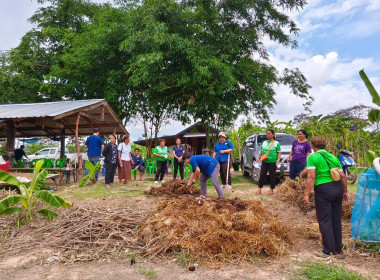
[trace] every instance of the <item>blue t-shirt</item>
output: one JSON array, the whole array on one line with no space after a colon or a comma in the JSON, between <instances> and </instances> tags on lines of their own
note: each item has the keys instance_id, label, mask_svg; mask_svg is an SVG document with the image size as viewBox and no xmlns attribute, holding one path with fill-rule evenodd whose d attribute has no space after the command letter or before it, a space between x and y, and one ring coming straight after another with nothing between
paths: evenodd
<instances>
[{"instance_id":1,"label":"blue t-shirt","mask_svg":"<svg viewBox=\"0 0 380 280\"><path fill-rule=\"evenodd\" d=\"M219 162L227 162L228 160L228 156L231 154L224 153L226 154L221 154L220 151L230 149L234 149L233 144L229 141L225 141L224 143L218 142L215 146L214 150L216 153L216 160ZM230 160L231 162L231 157Z\"/></svg>"},{"instance_id":2,"label":"blue t-shirt","mask_svg":"<svg viewBox=\"0 0 380 280\"><path fill-rule=\"evenodd\" d=\"M141 167L139 166L144 166L144 162L142 157L141 155L138 157L137 157L133 154L132 153L132 158L134 163L132 167L132 168L136 168L137 166Z\"/></svg>"},{"instance_id":3,"label":"blue t-shirt","mask_svg":"<svg viewBox=\"0 0 380 280\"><path fill-rule=\"evenodd\" d=\"M93 136L88 137L85 143L85 144L88 148L88 150L87 152L88 156L100 156L101 154L101 146L105 144L104 143L101 137L96 135L91 135Z\"/></svg>"},{"instance_id":4,"label":"blue t-shirt","mask_svg":"<svg viewBox=\"0 0 380 280\"><path fill-rule=\"evenodd\" d=\"M195 155L190 158L190 164L192 165L193 171L194 172L197 167L199 167L202 174L204 174L210 177L214 171L216 166L218 165L218 161L215 159L209 156L203 155Z\"/></svg>"},{"instance_id":5,"label":"blue t-shirt","mask_svg":"<svg viewBox=\"0 0 380 280\"><path fill-rule=\"evenodd\" d=\"M183 154L185 150L185 149L181 144L179 147L176 145L175 145L172 150L173 150L175 154L177 157L181 157Z\"/></svg>"}]
</instances>

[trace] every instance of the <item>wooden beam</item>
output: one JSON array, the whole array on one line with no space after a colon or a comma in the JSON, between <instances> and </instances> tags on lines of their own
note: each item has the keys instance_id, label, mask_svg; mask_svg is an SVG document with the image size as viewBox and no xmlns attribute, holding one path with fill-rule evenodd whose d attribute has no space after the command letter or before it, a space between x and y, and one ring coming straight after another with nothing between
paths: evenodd
<instances>
[{"instance_id":1,"label":"wooden beam","mask_svg":"<svg viewBox=\"0 0 380 280\"><path fill-rule=\"evenodd\" d=\"M55 120L62 119L62 118L83 112L95 109L96 108L103 105L103 104L107 104L105 100L101 101L92 105L86 106L73 110L70 111L56 116L52 119Z\"/></svg>"},{"instance_id":2,"label":"wooden beam","mask_svg":"<svg viewBox=\"0 0 380 280\"><path fill-rule=\"evenodd\" d=\"M64 158L65 152L65 129L63 129L65 128L61 129L61 140L60 138L61 147L60 158Z\"/></svg>"},{"instance_id":3,"label":"wooden beam","mask_svg":"<svg viewBox=\"0 0 380 280\"><path fill-rule=\"evenodd\" d=\"M35 122L35 125L43 127L55 128L59 129L63 129L64 127L65 126L61 123L53 121L51 122L45 120L41 121Z\"/></svg>"},{"instance_id":4,"label":"wooden beam","mask_svg":"<svg viewBox=\"0 0 380 280\"><path fill-rule=\"evenodd\" d=\"M79 133L79 124L81 115L79 114L77 115L76 124L75 133L76 145L78 157L78 167L81 171L82 167L82 157L80 151Z\"/></svg>"},{"instance_id":5,"label":"wooden beam","mask_svg":"<svg viewBox=\"0 0 380 280\"><path fill-rule=\"evenodd\" d=\"M7 120L7 135L6 158L7 160L11 160L12 156L14 156L15 144L15 125L13 120Z\"/></svg>"}]
</instances>

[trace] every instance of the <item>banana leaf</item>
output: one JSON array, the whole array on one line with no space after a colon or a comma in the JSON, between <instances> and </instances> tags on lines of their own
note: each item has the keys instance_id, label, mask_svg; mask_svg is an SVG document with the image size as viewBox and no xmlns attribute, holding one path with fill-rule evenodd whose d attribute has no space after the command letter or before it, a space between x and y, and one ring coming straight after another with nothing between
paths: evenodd
<instances>
[{"instance_id":1,"label":"banana leaf","mask_svg":"<svg viewBox=\"0 0 380 280\"><path fill-rule=\"evenodd\" d=\"M11 215L11 214L19 212L23 210L23 208L17 207L12 207L8 208L7 210L5 210L3 214L7 215Z\"/></svg>"},{"instance_id":2,"label":"banana leaf","mask_svg":"<svg viewBox=\"0 0 380 280\"><path fill-rule=\"evenodd\" d=\"M21 201L22 198L24 198L20 195L13 195L5 198L0 201L0 215L5 213L6 210L10 208L14 205Z\"/></svg>"},{"instance_id":3,"label":"banana leaf","mask_svg":"<svg viewBox=\"0 0 380 280\"><path fill-rule=\"evenodd\" d=\"M373 161L376 157L376 155L374 151L368 150L367 152L366 150L364 157L366 161L367 161L369 165L372 165Z\"/></svg>"},{"instance_id":4,"label":"banana leaf","mask_svg":"<svg viewBox=\"0 0 380 280\"><path fill-rule=\"evenodd\" d=\"M46 202L47 203L51 206L55 208L59 208L61 206L61 202L57 200L57 199L54 195L49 192L45 190L38 190L40 191L35 192L35 197L36 197L41 200Z\"/></svg>"},{"instance_id":5,"label":"banana leaf","mask_svg":"<svg viewBox=\"0 0 380 280\"><path fill-rule=\"evenodd\" d=\"M365 167L349 167L348 170L352 173L359 174L359 175L367 171L369 169Z\"/></svg>"},{"instance_id":6,"label":"banana leaf","mask_svg":"<svg viewBox=\"0 0 380 280\"><path fill-rule=\"evenodd\" d=\"M371 123L379 123L380 121L380 110L378 109L371 109L368 115L368 118Z\"/></svg>"},{"instance_id":7,"label":"banana leaf","mask_svg":"<svg viewBox=\"0 0 380 280\"><path fill-rule=\"evenodd\" d=\"M47 209L41 209L35 212L38 213L44 216L49 220L47 221L51 221L54 217L59 216L57 215L59 214L54 211Z\"/></svg>"},{"instance_id":8,"label":"banana leaf","mask_svg":"<svg viewBox=\"0 0 380 280\"><path fill-rule=\"evenodd\" d=\"M366 86L368 90L372 97L372 102L377 105L380 106L380 97L376 90L369 79L363 69L359 72L359 74Z\"/></svg>"},{"instance_id":9,"label":"banana leaf","mask_svg":"<svg viewBox=\"0 0 380 280\"><path fill-rule=\"evenodd\" d=\"M0 170L0 181L2 181L10 185L12 185L20 187L24 187L24 184L15 177L12 175L2 170Z\"/></svg>"},{"instance_id":10,"label":"banana leaf","mask_svg":"<svg viewBox=\"0 0 380 280\"><path fill-rule=\"evenodd\" d=\"M57 195L53 195L59 202L61 207L71 207L71 204L65 200L61 197Z\"/></svg>"}]
</instances>

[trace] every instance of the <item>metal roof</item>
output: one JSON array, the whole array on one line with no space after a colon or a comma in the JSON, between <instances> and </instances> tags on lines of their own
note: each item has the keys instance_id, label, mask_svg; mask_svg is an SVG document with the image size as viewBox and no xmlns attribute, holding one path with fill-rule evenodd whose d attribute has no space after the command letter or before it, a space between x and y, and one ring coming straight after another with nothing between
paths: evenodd
<instances>
[{"instance_id":1,"label":"metal roof","mask_svg":"<svg viewBox=\"0 0 380 280\"><path fill-rule=\"evenodd\" d=\"M20 104L0 104L0 138L8 136L9 127L14 127L15 131L15 137L60 137L63 129L66 136L73 136L78 125L78 135L91 135L93 132L93 128L99 128L101 134L127 134L127 131L112 109L104 99L93 99L91 100L82 100L38 103Z\"/></svg>"},{"instance_id":2,"label":"metal roof","mask_svg":"<svg viewBox=\"0 0 380 280\"><path fill-rule=\"evenodd\" d=\"M104 99L92 99L90 100L86 100L64 101L56 102L34 103L12 104L0 104L0 119L30 118L37 117L54 117L67 112L78 109L95 104L99 102L104 101Z\"/></svg>"}]
</instances>

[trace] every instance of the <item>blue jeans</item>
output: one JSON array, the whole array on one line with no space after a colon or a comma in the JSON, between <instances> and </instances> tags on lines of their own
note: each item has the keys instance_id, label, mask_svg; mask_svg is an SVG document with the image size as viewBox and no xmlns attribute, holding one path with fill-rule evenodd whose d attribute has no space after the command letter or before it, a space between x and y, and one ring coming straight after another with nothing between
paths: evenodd
<instances>
[{"instance_id":1,"label":"blue jeans","mask_svg":"<svg viewBox=\"0 0 380 280\"><path fill-rule=\"evenodd\" d=\"M88 156L88 160L94 165L94 168L99 161L100 161L100 157L98 156ZM95 174L95 180L98 180L98 169Z\"/></svg>"},{"instance_id":2,"label":"blue jeans","mask_svg":"<svg viewBox=\"0 0 380 280\"><path fill-rule=\"evenodd\" d=\"M290 162L290 166L289 177L291 180L295 180L296 177L304 170L307 165L307 163L305 162L303 162L291 160Z\"/></svg>"}]
</instances>

